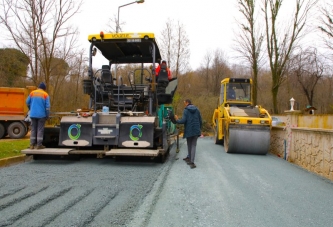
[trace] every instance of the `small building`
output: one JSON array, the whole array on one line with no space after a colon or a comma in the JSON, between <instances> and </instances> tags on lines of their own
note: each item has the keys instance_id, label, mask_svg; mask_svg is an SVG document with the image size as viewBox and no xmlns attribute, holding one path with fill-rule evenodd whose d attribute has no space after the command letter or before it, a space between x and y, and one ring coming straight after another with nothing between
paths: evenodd
<instances>
[{"instance_id":1,"label":"small building","mask_svg":"<svg viewBox=\"0 0 333 227\"><path fill-rule=\"evenodd\" d=\"M309 115L314 115L314 110L318 110L316 108L310 105L307 105L305 111L304 109L305 113L311 114Z\"/></svg>"}]
</instances>

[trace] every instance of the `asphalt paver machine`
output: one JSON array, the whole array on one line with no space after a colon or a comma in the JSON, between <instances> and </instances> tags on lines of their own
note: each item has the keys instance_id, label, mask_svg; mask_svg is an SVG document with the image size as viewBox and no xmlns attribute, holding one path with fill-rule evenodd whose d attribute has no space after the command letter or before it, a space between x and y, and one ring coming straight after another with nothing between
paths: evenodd
<instances>
[{"instance_id":1,"label":"asphalt paver machine","mask_svg":"<svg viewBox=\"0 0 333 227\"><path fill-rule=\"evenodd\" d=\"M159 160L164 161L173 143L178 144L178 131L169 116L173 114L172 102L174 94L177 88L177 78L168 81L166 69L162 69L157 78L155 74L155 65L161 61L161 56L153 33L102 33L89 35L88 39L90 43L88 78L83 81L83 93L89 96L89 110L79 110L72 114L61 113L60 124L53 127L45 127L44 140L45 149L26 149L21 152L32 156L36 159L42 156L55 156L59 157L87 155L95 155L99 158L110 156L147 156ZM101 66L97 70L92 67L98 62L97 57L100 53L109 63ZM120 76L119 65L125 65Z\"/></svg>"}]
</instances>

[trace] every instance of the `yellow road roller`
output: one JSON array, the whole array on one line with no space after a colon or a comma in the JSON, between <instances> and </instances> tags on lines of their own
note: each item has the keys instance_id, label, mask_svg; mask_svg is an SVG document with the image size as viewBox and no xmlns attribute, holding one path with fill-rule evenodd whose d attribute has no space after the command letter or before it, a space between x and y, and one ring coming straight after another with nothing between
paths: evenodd
<instances>
[{"instance_id":1,"label":"yellow road roller","mask_svg":"<svg viewBox=\"0 0 333 227\"><path fill-rule=\"evenodd\" d=\"M217 107L214 111L212 119L212 123L215 133L214 137L215 144L223 144L225 152L229 153L250 154L255 154L264 155L268 153L270 144L270 136L272 119L268 111L263 108L259 105L254 105L252 95L252 79L236 78L226 78L221 81L221 85L220 94Z\"/></svg>"}]
</instances>

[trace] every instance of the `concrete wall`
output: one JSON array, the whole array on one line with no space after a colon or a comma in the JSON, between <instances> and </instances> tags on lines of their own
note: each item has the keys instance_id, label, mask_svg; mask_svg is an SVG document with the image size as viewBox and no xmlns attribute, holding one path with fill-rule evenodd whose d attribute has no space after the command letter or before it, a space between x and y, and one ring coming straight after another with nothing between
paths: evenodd
<instances>
[{"instance_id":1,"label":"concrete wall","mask_svg":"<svg viewBox=\"0 0 333 227\"><path fill-rule=\"evenodd\" d=\"M304 115L299 111L286 111L285 116L277 116L285 122L285 126L272 126L270 153L271 153L287 160L288 161L328 179L333 180L333 116L329 115Z\"/></svg>"}]
</instances>

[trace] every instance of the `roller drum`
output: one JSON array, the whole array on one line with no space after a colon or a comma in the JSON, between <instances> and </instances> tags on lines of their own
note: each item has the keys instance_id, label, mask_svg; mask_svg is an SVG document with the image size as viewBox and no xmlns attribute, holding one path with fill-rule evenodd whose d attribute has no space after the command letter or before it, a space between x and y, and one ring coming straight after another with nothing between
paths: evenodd
<instances>
[{"instance_id":1,"label":"roller drum","mask_svg":"<svg viewBox=\"0 0 333 227\"><path fill-rule=\"evenodd\" d=\"M229 139L225 142L229 143L225 146L227 154L228 153L252 154L266 155L268 153L270 145L270 127L266 126L250 126L229 126Z\"/></svg>"}]
</instances>

